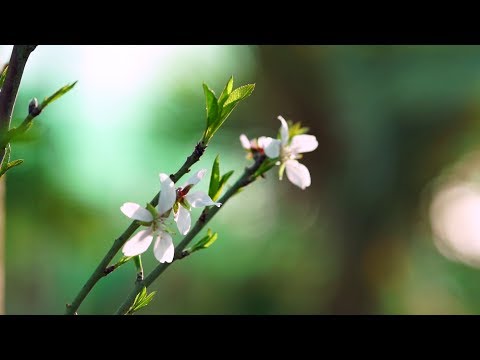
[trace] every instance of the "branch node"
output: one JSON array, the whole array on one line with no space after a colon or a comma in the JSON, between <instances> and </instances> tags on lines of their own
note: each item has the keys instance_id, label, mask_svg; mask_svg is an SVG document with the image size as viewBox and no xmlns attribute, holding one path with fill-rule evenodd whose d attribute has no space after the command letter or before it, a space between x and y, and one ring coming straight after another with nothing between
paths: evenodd
<instances>
[{"instance_id":1,"label":"branch node","mask_svg":"<svg viewBox=\"0 0 480 360\"><path fill-rule=\"evenodd\" d=\"M116 268L116 266L115 265L111 265L104 269L104 276L108 275L109 274L115 270Z\"/></svg>"}]
</instances>

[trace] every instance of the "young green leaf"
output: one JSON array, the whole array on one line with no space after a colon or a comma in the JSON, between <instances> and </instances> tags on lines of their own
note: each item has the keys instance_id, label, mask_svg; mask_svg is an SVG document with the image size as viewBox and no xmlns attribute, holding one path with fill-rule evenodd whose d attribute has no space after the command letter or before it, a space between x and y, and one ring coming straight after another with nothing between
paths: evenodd
<instances>
[{"instance_id":1,"label":"young green leaf","mask_svg":"<svg viewBox=\"0 0 480 360\"><path fill-rule=\"evenodd\" d=\"M145 286L140 293L136 296L132 305L126 313L128 315L130 315L147 306L151 301L156 293L155 291L147 295L147 291Z\"/></svg>"},{"instance_id":2,"label":"young green leaf","mask_svg":"<svg viewBox=\"0 0 480 360\"><path fill-rule=\"evenodd\" d=\"M294 136L304 134L308 132L310 128L306 127L302 127L300 122L292 123L291 121L287 121L287 122L289 126L289 139L293 138Z\"/></svg>"},{"instance_id":3,"label":"young green leaf","mask_svg":"<svg viewBox=\"0 0 480 360\"><path fill-rule=\"evenodd\" d=\"M268 159L264 161L254 174L253 176L256 177L260 176L267 172L268 171L276 165L276 159Z\"/></svg>"},{"instance_id":4,"label":"young green leaf","mask_svg":"<svg viewBox=\"0 0 480 360\"><path fill-rule=\"evenodd\" d=\"M219 182L219 185L216 192L212 197L211 195L212 200L215 201L221 196L223 189L228 180L234 172L233 170L224 174L221 178Z\"/></svg>"},{"instance_id":5,"label":"young green leaf","mask_svg":"<svg viewBox=\"0 0 480 360\"><path fill-rule=\"evenodd\" d=\"M0 74L0 89L1 89L5 80L8 68L8 65L6 65Z\"/></svg>"},{"instance_id":6,"label":"young green leaf","mask_svg":"<svg viewBox=\"0 0 480 360\"><path fill-rule=\"evenodd\" d=\"M231 93L233 88L233 76L231 76L222 92L219 97L218 100L218 104L221 109L223 106L223 105Z\"/></svg>"},{"instance_id":7,"label":"young green leaf","mask_svg":"<svg viewBox=\"0 0 480 360\"><path fill-rule=\"evenodd\" d=\"M202 248L202 244L206 243L208 240L210 236L208 235L206 235L200 239L195 245L185 251L189 254Z\"/></svg>"},{"instance_id":8,"label":"young green leaf","mask_svg":"<svg viewBox=\"0 0 480 360\"><path fill-rule=\"evenodd\" d=\"M134 257L128 256L122 256L122 258L114 265L116 269L117 268L122 265L131 260Z\"/></svg>"},{"instance_id":9,"label":"young green leaf","mask_svg":"<svg viewBox=\"0 0 480 360\"><path fill-rule=\"evenodd\" d=\"M208 229L207 234L207 235L202 238L193 246L189 252L190 253L192 253L199 250L205 249L212 245L217 239L218 237L218 233L213 233L211 229Z\"/></svg>"},{"instance_id":10,"label":"young green leaf","mask_svg":"<svg viewBox=\"0 0 480 360\"><path fill-rule=\"evenodd\" d=\"M232 91L225 102L224 107L230 104L231 103L240 101L251 95L255 87L255 84L248 84L243 86L242 86Z\"/></svg>"},{"instance_id":11,"label":"young green leaf","mask_svg":"<svg viewBox=\"0 0 480 360\"><path fill-rule=\"evenodd\" d=\"M11 148L10 144L8 143L5 148L5 153L2 161L0 165L0 178L8 169L8 164L10 160Z\"/></svg>"},{"instance_id":12,"label":"young green leaf","mask_svg":"<svg viewBox=\"0 0 480 360\"><path fill-rule=\"evenodd\" d=\"M237 105L241 101L250 95L254 91L255 84L249 84L251 85L246 85L233 91L223 106L220 117L221 119L221 124L218 125L221 126L226 119ZM237 90L241 89L246 88L241 91L237 92Z\"/></svg>"},{"instance_id":13,"label":"young green leaf","mask_svg":"<svg viewBox=\"0 0 480 360\"><path fill-rule=\"evenodd\" d=\"M8 163L7 166L6 171L8 171L10 169L23 163L25 161L22 159L18 159Z\"/></svg>"},{"instance_id":14,"label":"young green leaf","mask_svg":"<svg viewBox=\"0 0 480 360\"><path fill-rule=\"evenodd\" d=\"M7 144L5 152L4 158L0 166L0 177L2 176L8 171L12 168L19 165L23 163L24 161L23 159L19 159L9 162L11 149L10 144Z\"/></svg>"},{"instance_id":15,"label":"young green leaf","mask_svg":"<svg viewBox=\"0 0 480 360\"><path fill-rule=\"evenodd\" d=\"M204 89L207 100L207 127L204 133L202 140L203 143L207 144L213 136L217 130L221 127L238 103L250 95L253 91L255 87L255 84L250 84L242 86L232 91L233 87L233 77L231 77L228 82L218 101L215 97L217 107L215 117L209 116L208 108L209 101L214 95L212 91L204 84Z\"/></svg>"},{"instance_id":16,"label":"young green leaf","mask_svg":"<svg viewBox=\"0 0 480 360\"><path fill-rule=\"evenodd\" d=\"M56 91L55 93L48 97L44 99L44 100L40 106L41 111L42 110L48 105L54 101L58 99L69 91L76 85L77 81L73 83L65 86Z\"/></svg>"},{"instance_id":17,"label":"young green leaf","mask_svg":"<svg viewBox=\"0 0 480 360\"><path fill-rule=\"evenodd\" d=\"M210 181L209 190L208 194L213 200L213 196L217 193L219 187L220 179L219 159L219 155L217 155L213 163Z\"/></svg>"},{"instance_id":18,"label":"young green leaf","mask_svg":"<svg viewBox=\"0 0 480 360\"><path fill-rule=\"evenodd\" d=\"M211 126L212 124L216 122L218 114L218 105L216 97L214 91L209 88L207 84L204 83L203 86L206 101L207 123L207 128Z\"/></svg>"}]
</instances>

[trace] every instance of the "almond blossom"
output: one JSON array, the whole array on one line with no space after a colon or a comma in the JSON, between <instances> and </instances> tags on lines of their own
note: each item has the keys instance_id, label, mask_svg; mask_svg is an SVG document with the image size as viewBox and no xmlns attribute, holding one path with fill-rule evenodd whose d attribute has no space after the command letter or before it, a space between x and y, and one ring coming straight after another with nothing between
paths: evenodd
<instances>
[{"instance_id":1,"label":"almond blossom","mask_svg":"<svg viewBox=\"0 0 480 360\"><path fill-rule=\"evenodd\" d=\"M311 180L310 173L307 167L296 160L302 157L302 153L310 152L314 150L318 147L318 142L315 136L303 134L293 136L290 140L289 133L288 124L282 116L277 116L281 123L280 131L280 139L267 138L263 141L265 154L270 158L280 158L276 165L280 165L279 174L280 181L282 179L284 170L286 171L287 177L293 184L301 188L302 190L311 185Z\"/></svg>"},{"instance_id":2,"label":"almond blossom","mask_svg":"<svg viewBox=\"0 0 480 360\"><path fill-rule=\"evenodd\" d=\"M174 256L174 247L172 239L166 224L166 221L176 200L176 194L174 184L167 174L160 173L161 190L158 204L156 208L152 207L148 210L138 204L130 202L124 203L120 209L127 217L140 222L148 228L139 232L124 244L122 251L125 256L136 256L145 252L155 238L153 251L155 256L160 263L172 263Z\"/></svg>"}]
</instances>

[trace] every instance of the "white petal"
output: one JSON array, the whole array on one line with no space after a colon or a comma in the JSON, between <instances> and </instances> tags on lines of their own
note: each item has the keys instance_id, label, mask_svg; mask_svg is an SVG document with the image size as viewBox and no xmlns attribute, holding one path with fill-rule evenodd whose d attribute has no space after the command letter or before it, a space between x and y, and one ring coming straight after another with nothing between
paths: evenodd
<instances>
[{"instance_id":1,"label":"white petal","mask_svg":"<svg viewBox=\"0 0 480 360\"><path fill-rule=\"evenodd\" d=\"M173 261L174 255L174 247L173 243L172 238L168 233L164 232L160 232L159 236L155 242L154 247L154 254L157 260L161 263L165 262L170 263Z\"/></svg>"},{"instance_id":2,"label":"white petal","mask_svg":"<svg viewBox=\"0 0 480 360\"><path fill-rule=\"evenodd\" d=\"M136 256L146 251L150 245L153 239L153 235L151 229L146 229L148 230L143 230L138 232L138 233L125 243L124 247L123 247L122 251L125 256Z\"/></svg>"},{"instance_id":3,"label":"white petal","mask_svg":"<svg viewBox=\"0 0 480 360\"><path fill-rule=\"evenodd\" d=\"M282 116L278 116L278 118L281 122L281 125L280 132L282 144L285 145L288 143L289 137L288 125L286 121Z\"/></svg>"},{"instance_id":4,"label":"white petal","mask_svg":"<svg viewBox=\"0 0 480 360\"><path fill-rule=\"evenodd\" d=\"M303 190L311 184L311 179L309 171L307 167L295 160L289 160L285 162L286 166L286 173L289 180L295 185L299 187Z\"/></svg>"},{"instance_id":5,"label":"white petal","mask_svg":"<svg viewBox=\"0 0 480 360\"><path fill-rule=\"evenodd\" d=\"M220 208L221 204L222 203L217 203L212 200L207 194L201 191L196 191L198 192L190 193L185 196L187 200L191 205L191 206L196 208L206 206L210 206L214 205Z\"/></svg>"},{"instance_id":6,"label":"white petal","mask_svg":"<svg viewBox=\"0 0 480 360\"><path fill-rule=\"evenodd\" d=\"M175 203L176 197L175 187L173 182L167 174L160 173L159 178L160 176L161 190L160 195L159 202L157 206L157 210L160 215L172 208L174 203Z\"/></svg>"},{"instance_id":7,"label":"white petal","mask_svg":"<svg viewBox=\"0 0 480 360\"><path fill-rule=\"evenodd\" d=\"M265 154L270 158L275 158L279 156L280 152L281 144L281 142L282 141L268 137L263 140Z\"/></svg>"},{"instance_id":8,"label":"white petal","mask_svg":"<svg viewBox=\"0 0 480 360\"><path fill-rule=\"evenodd\" d=\"M264 136L260 136L262 137L259 137L257 141L258 145L259 148L264 149L266 145L270 144L269 143L268 138Z\"/></svg>"},{"instance_id":9,"label":"white petal","mask_svg":"<svg viewBox=\"0 0 480 360\"><path fill-rule=\"evenodd\" d=\"M178 229L182 235L186 235L190 229L191 225L191 216L189 211L182 206L180 204L177 212L174 217L174 219L177 224Z\"/></svg>"},{"instance_id":10,"label":"white petal","mask_svg":"<svg viewBox=\"0 0 480 360\"><path fill-rule=\"evenodd\" d=\"M184 188L189 185L195 185L202 180L202 179L207 171L207 169L204 169L200 170L188 179L186 183L184 184Z\"/></svg>"},{"instance_id":11,"label":"white petal","mask_svg":"<svg viewBox=\"0 0 480 360\"><path fill-rule=\"evenodd\" d=\"M153 216L152 215L149 211L139 205L139 204L128 202L122 205L120 209L126 216L134 220L149 222L153 220Z\"/></svg>"},{"instance_id":12,"label":"white petal","mask_svg":"<svg viewBox=\"0 0 480 360\"><path fill-rule=\"evenodd\" d=\"M246 135L245 134L241 134L240 137L240 141L242 145L242 147L248 150L251 148L250 142Z\"/></svg>"},{"instance_id":13,"label":"white petal","mask_svg":"<svg viewBox=\"0 0 480 360\"><path fill-rule=\"evenodd\" d=\"M296 154L301 153L310 152L314 150L318 147L318 142L315 136L303 134L304 135L297 135L293 137L290 146L291 150Z\"/></svg>"}]
</instances>

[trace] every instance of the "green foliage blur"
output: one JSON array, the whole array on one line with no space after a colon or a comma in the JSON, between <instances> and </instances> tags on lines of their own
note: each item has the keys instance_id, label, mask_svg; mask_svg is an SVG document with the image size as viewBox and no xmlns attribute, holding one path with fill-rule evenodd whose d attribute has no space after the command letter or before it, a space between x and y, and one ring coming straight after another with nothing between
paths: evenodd
<instances>
[{"instance_id":1,"label":"green foliage blur","mask_svg":"<svg viewBox=\"0 0 480 360\"><path fill-rule=\"evenodd\" d=\"M110 246L130 222L118 209L125 202L147 203L159 189L158 172L175 173L205 130L204 81L219 94L231 74L236 85L256 83L255 92L234 111L223 127L214 135L202 160L192 170L208 169L207 180L216 154L220 154L222 172L236 170L229 181L234 182L248 162L238 139L242 132L250 138L263 135L275 137L280 125L277 115L303 123L319 141L319 148L300 160L311 170L312 186L303 191L278 176L274 170L233 198L208 226L219 235L215 244L172 265L148 291L157 291L153 302L137 314L371 314L480 313L479 270L443 257L433 243L425 204L430 183L462 155L478 148L480 141L480 48L474 46L38 46L28 61L17 101L13 126L25 117L31 97L43 98L67 83L79 80L74 89L46 109L25 136L12 144L12 158L26 160L7 174L6 310L8 314L62 314ZM79 310L80 314L108 314L114 312L135 284L136 270L132 261L101 280ZM142 259L147 274L157 263L150 248ZM11 47L0 47L0 61L7 62ZM208 192L206 179L197 186Z\"/></svg>"}]
</instances>

